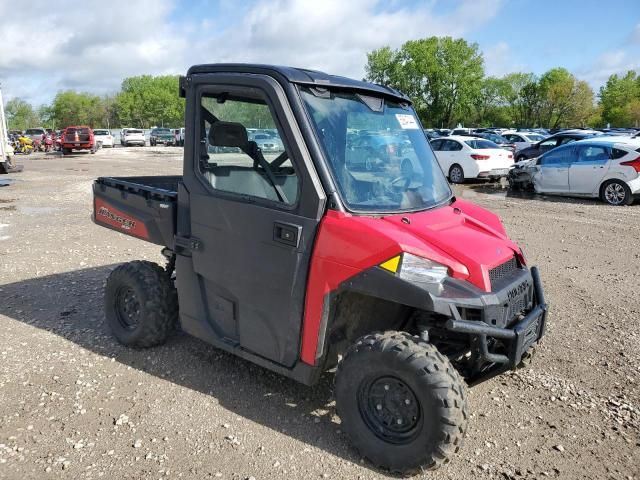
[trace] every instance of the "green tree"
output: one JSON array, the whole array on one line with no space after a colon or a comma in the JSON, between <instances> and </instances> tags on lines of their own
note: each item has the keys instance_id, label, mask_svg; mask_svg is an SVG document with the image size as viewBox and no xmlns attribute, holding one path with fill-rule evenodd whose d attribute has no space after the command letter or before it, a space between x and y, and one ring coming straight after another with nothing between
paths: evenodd
<instances>
[{"instance_id":1,"label":"green tree","mask_svg":"<svg viewBox=\"0 0 640 480\"><path fill-rule=\"evenodd\" d=\"M474 110L470 118L476 126L510 126L512 123L512 117L510 109L504 95L505 91L505 83L503 79L492 77L487 77L482 82L480 93L477 97L474 103Z\"/></svg>"},{"instance_id":2,"label":"green tree","mask_svg":"<svg viewBox=\"0 0 640 480\"><path fill-rule=\"evenodd\" d=\"M54 99L51 106L52 117L55 121L56 127L63 128L72 125L87 125L94 128L99 127L103 125L104 111L103 101L99 96L86 93L81 93L70 90L59 92Z\"/></svg>"},{"instance_id":3,"label":"green tree","mask_svg":"<svg viewBox=\"0 0 640 480\"><path fill-rule=\"evenodd\" d=\"M516 127L531 127L536 126L536 122L540 105L540 91L538 87L537 79L533 73L512 73L504 76L501 80L501 97L509 113L512 124Z\"/></svg>"},{"instance_id":4,"label":"green tree","mask_svg":"<svg viewBox=\"0 0 640 480\"><path fill-rule=\"evenodd\" d=\"M368 54L365 68L367 80L387 85L402 91L410 97L424 125L429 126L452 126L457 121L465 119L477 102L484 73L482 56L476 44L469 44L465 40L448 37L432 37L418 40L408 41L397 50L383 47Z\"/></svg>"},{"instance_id":5,"label":"green tree","mask_svg":"<svg viewBox=\"0 0 640 480\"><path fill-rule=\"evenodd\" d=\"M40 119L37 113L31 104L19 98L15 98L8 101L5 106L5 113L7 124L7 128L10 130L24 130L28 128L39 127L40 125Z\"/></svg>"},{"instance_id":6,"label":"green tree","mask_svg":"<svg viewBox=\"0 0 640 480\"><path fill-rule=\"evenodd\" d=\"M637 126L640 119L634 112L638 109L633 106L640 98L640 76L634 71L628 71L622 78L617 75L611 75L605 85L600 88L599 96L602 109L602 118L604 123L609 123L615 127L620 127Z\"/></svg>"},{"instance_id":7,"label":"green tree","mask_svg":"<svg viewBox=\"0 0 640 480\"><path fill-rule=\"evenodd\" d=\"M179 126L184 124L184 100L178 96L178 76L155 76L144 75L142 76L128 78L123 81L121 91L115 98L115 110L122 125L144 128L155 126Z\"/></svg>"}]
</instances>

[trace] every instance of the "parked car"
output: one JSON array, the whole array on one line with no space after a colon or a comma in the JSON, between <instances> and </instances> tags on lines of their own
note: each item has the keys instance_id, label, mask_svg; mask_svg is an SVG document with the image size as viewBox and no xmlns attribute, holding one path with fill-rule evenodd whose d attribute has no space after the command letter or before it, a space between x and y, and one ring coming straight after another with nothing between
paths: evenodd
<instances>
[{"instance_id":1,"label":"parked car","mask_svg":"<svg viewBox=\"0 0 640 480\"><path fill-rule=\"evenodd\" d=\"M543 141L546 137L538 133L532 132L505 131L502 135L510 142L515 146L515 151L517 152L522 149L530 147L532 144Z\"/></svg>"},{"instance_id":2,"label":"parked car","mask_svg":"<svg viewBox=\"0 0 640 480\"><path fill-rule=\"evenodd\" d=\"M284 151L284 147L282 142L280 138L269 133L256 132L249 135L249 140L254 141L263 153L278 153Z\"/></svg>"},{"instance_id":3,"label":"parked car","mask_svg":"<svg viewBox=\"0 0 640 480\"><path fill-rule=\"evenodd\" d=\"M114 145L114 138L109 129L95 129L94 132L94 137L96 138L96 142L100 143L102 147L107 147L112 148Z\"/></svg>"},{"instance_id":4,"label":"parked car","mask_svg":"<svg viewBox=\"0 0 640 480\"><path fill-rule=\"evenodd\" d=\"M122 146L129 146L134 145L141 146L145 146L146 141L143 129L133 129L127 128L122 130L120 140Z\"/></svg>"},{"instance_id":5,"label":"parked car","mask_svg":"<svg viewBox=\"0 0 640 480\"><path fill-rule=\"evenodd\" d=\"M515 144L505 137L497 133L489 131L479 133L475 134L476 138L477 137L483 138L492 142L496 144L500 147L513 153L516 149Z\"/></svg>"},{"instance_id":6,"label":"parked car","mask_svg":"<svg viewBox=\"0 0 640 480\"><path fill-rule=\"evenodd\" d=\"M167 146L175 144L175 135L174 131L168 128L155 128L151 130L150 135L149 142L151 146L155 146L159 144L162 144Z\"/></svg>"},{"instance_id":7,"label":"parked car","mask_svg":"<svg viewBox=\"0 0 640 480\"><path fill-rule=\"evenodd\" d=\"M30 128L25 131L24 135L29 138L33 141L35 142L36 141L40 142L45 138L46 134L46 130L43 128Z\"/></svg>"},{"instance_id":8,"label":"parked car","mask_svg":"<svg viewBox=\"0 0 640 480\"><path fill-rule=\"evenodd\" d=\"M559 146L579 140L582 140L594 136L594 133L589 133L577 132L566 132L558 133L544 140L538 142L516 152L516 162L539 157L544 153Z\"/></svg>"},{"instance_id":9,"label":"parked car","mask_svg":"<svg viewBox=\"0 0 640 480\"><path fill-rule=\"evenodd\" d=\"M94 154L97 150L97 145L93 130L87 126L69 126L64 129L61 134L60 145L63 155L70 154L74 150L87 150Z\"/></svg>"},{"instance_id":10,"label":"parked car","mask_svg":"<svg viewBox=\"0 0 640 480\"><path fill-rule=\"evenodd\" d=\"M361 169L369 171L377 169L390 158L397 156L401 148L400 144L404 141L400 137L390 134L368 133L356 136L350 144L347 154L346 160L348 168Z\"/></svg>"},{"instance_id":11,"label":"parked car","mask_svg":"<svg viewBox=\"0 0 640 480\"><path fill-rule=\"evenodd\" d=\"M539 193L560 194L598 198L611 205L627 205L633 202L634 198L640 196L640 140L622 142L612 141L607 137L577 141L554 149L537 158L520 163L509 174L510 184L516 188L531 188Z\"/></svg>"},{"instance_id":12,"label":"parked car","mask_svg":"<svg viewBox=\"0 0 640 480\"><path fill-rule=\"evenodd\" d=\"M441 138L443 136L435 130L431 129L424 129L424 132L427 137L428 140L430 141L437 138Z\"/></svg>"},{"instance_id":13,"label":"parked car","mask_svg":"<svg viewBox=\"0 0 640 480\"><path fill-rule=\"evenodd\" d=\"M431 142L431 146L442 169L448 176L451 183L463 183L465 179L478 178L494 178L505 177L509 174L509 170L513 163L513 154L501 148L497 144L479 137L450 136L443 139L437 139Z\"/></svg>"},{"instance_id":14,"label":"parked car","mask_svg":"<svg viewBox=\"0 0 640 480\"><path fill-rule=\"evenodd\" d=\"M450 134L451 136L464 135L472 135L473 133L473 129L469 128L455 128L457 129L452 130Z\"/></svg>"}]
</instances>

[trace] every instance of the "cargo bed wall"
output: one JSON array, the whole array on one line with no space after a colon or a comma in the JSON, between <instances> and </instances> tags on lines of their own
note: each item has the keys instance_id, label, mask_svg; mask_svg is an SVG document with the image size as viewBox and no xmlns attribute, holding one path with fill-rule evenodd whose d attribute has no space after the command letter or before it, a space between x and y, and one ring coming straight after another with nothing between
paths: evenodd
<instances>
[{"instance_id":1,"label":"cargo bed wall","mask_svg":"<svg viewBox=\"0 0 640 480\"><path fill-rule=\"evenodd\" d=\"M177 188L182 176L158 176L156 177L104 177L96 180L93 187L94 199L94 208L93 219L96 224L157 244L173 248L176 225L177 199Z\"/></svg>"}]
</instances>

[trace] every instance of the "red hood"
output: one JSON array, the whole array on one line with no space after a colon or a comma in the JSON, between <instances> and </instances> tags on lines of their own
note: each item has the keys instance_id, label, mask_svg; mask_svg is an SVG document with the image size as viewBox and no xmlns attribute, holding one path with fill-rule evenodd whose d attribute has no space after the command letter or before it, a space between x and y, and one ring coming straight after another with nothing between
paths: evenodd
<instances>
[{"instance_id":1,"label":"red hood","mask_svg":"<svg viewBox=\"0 0 640 480\"><path fill-rule=\"evenodd\" d=\"M315 365L318 335L326 297L330 292L335 291L347 280L403 252L407 252L447 265L454 277L466 280L483 290L490 291L489 270L517 255L524 262L518 247L508 239L499 218L495 215L473 204L458 200L451 205L417 213L391 215L384 217L357 216L329 210L321 221L316 237L307 288L301 357L306 364Z\"/></svg>"},{"instance_id":2,"label":"red hood","mask_svg":"<svg viewBox=\"0 0 640 480\"><path fill-rule=\"evenodd\" d=\"M316 255L331 261L360 270L380 263L404 251L449 266L454 277L467 280L483 290L490 291L489 270L517 255L524 262L519 247L508 238L498 217L489 211L468 202L458 200L451 205L423 212L391 215L379 218L349 215L336 212L329 212L323 222L323 238L332 240L331 249L317 244ZM336 235L329 234L336 227Z\"/></svg>"}]
</instances>

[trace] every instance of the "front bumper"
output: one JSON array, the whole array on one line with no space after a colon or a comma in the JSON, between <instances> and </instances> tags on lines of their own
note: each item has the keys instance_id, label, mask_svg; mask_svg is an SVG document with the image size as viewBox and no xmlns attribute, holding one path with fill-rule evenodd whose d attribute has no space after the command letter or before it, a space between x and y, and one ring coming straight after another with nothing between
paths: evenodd
<instances>
[{"instance_id":1,"label":"front bumper","mask_svg":"<svg viewBox=\"0 0 640 480\"><path fill-rule=\"evenodd\" d=\"M542 284L537 267L532 267L530 271L533 289L533 300L532 307L524 316L520 316L513 324L505 328L490 325L482 321L463 320L456 305L450 303L451 318L445 323L445 328L451 332L470 335L475 341L480 357L486 362L495 365L487 370L483 370L482 375L474 379L469 383L474 384L488 379L509 369L515 369L520 363L525 353L537 343L544 335L546 325L548 306L545 300ZM506 347L506 351L502 353L491 352L489 346L491 339L499 340L501 344Z\"/></svg>"}]
</instances>

